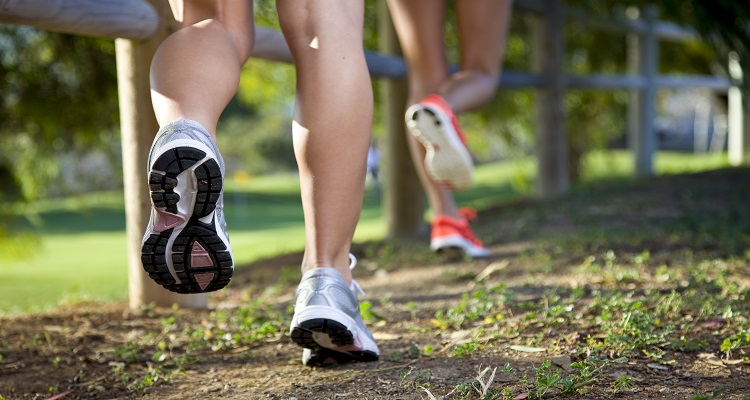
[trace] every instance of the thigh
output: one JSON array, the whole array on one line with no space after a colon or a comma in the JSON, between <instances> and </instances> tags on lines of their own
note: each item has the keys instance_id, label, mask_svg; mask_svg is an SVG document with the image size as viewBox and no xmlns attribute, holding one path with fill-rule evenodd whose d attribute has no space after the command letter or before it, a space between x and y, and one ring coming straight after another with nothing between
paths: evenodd
<instances>
[{"instance_id":1,"label":"thigh","mask_svg":"<svg viewBox=\"0 0 750 400\"><path fill-rule=\"evenodd\" d=\"M446 4L444 0L388 0L387 2L400 43L404 57L409 67L412 86L422 87L422 91L435 92L448 77L448 68L444 45ZM419 97L427 93L419 93Z\"/></svg>"},{"instance_id":2,"label":"thigh","mask_svg":"<svg viewBox=\"0 0 750 400\"><path fill-rule=\"evenodd\" d=\"M456 0L455 5L460 39L461 53L461 69L475 70L493 75L499 73L510 17L512 4L512 0Z\"/></svg>"},{"instance_id":3,"label":"thigh","mask_svg":"<svg viewBox=\"0 0 750 400\"><path fill-rule=\"evenodd\" d=\"M189 26L208 19L218 19L230 29L246 29L248 23L252 24L253 12L253 0L169 0L170 7L176 20L183 26Z\"/></svg>"}]
</instances>

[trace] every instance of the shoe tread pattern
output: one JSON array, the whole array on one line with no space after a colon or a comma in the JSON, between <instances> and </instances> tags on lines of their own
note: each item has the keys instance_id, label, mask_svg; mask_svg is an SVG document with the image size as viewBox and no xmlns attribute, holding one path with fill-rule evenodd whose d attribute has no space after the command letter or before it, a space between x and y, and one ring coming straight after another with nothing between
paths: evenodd
<instances>
[{"instance_id":1,"label":"shoe tread pattern","mask_svg":"<svg viewBox=\"0 0 750 400\"><path fill-rule=\"evenodd\" d=\"M323 318L318 318L300 322L299 326L293 328L291 334L292 341L304 348L311 349L312 353L311 359L307 360L306 365L311 366L323 366L332 364L328 360L333 359L336 363L341 364L353 361L376 361L379 357L376 353L367 350L361 351L350 351L342 352L332 349L324 347L315 341L313 334L317 332L327 334L332 344L339 346L346 346L354 343L353 333L342 324L334 320Z\"/></svg>"},{"instance_id":2,"label":"shoe tread pattern","mask_svg":"<svg viewBox=\"0 0 750 400\"><path fill-rule=\"evenodd\" d=\"M182 283L178 284L171 274L166 262L167 244L175 229L151 234L142 245L141 257L144 269L154 281L171 291L179 293L201 293L222 289L230 282L233 272L231 254L226 245L217 233L213 221L207 225L199 220L213 212L220 197L223 184L221 170L215 159L210 158L193 169L197 188L193 212L186 225L172 243L172 261L175 272ZM180 197L174 190L178 183L177 176L206 157L206 153L198 149L187 147L178 147L162 153L153 164L149 177L149 186L154 206L176 215ZM195 268L191 267L191 250L197 241L211 258L213 266ZM207 273L215 273L214 278L203 291L193 276Z\"/></svg>"},{"instance_id":3,"label":"shoe tread pattern","mask_svg":"<svg viewBox=\"0 0 750 400\"><path fill-rule=\"evenodd\" d=\"M446 142L445 133L435 133L429 134L421 128L434 125L434 130L443 131L442 122L435 112L427 108L421 108L412 113L407 120L407 126L412 134L428 152L424 161L425 169L431 178L440 183L448 186L455 190L464 190L471 186L473 164L464 159L459 152Z\"/></svg>"}]
</instances>

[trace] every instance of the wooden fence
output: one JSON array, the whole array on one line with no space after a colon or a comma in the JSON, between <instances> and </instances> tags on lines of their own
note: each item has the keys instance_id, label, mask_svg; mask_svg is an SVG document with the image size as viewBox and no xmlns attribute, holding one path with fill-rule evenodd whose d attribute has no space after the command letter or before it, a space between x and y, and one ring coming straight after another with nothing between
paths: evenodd
<instances>
[{"instance_id":1,"label":"wooden fence","mask_svg":"<svg viewBox=\"0 0 750 400\"><path fill-rule=\"evenodd\" d=\"M730 162L734 165L744 163L750 142L750 124L744 124L743 117L750 108L750 102L743 100L739 85L742 80L742 72L736 59L729 60L732 77L700 76L664 76L658 74L659 40L686 40L694 37L693 33L676 25L659 21L657 7L645 7L639 15L623 21L600 21L566 8L561 0L515 0L515 11L529 13L532 20L532 72L504 71L500 81L500 88L535 88L538 92L536 107L536 150L538 163L537 192L542 197L558 196L569 189L564 99L567 89L630 90L628 130L629 141L636 160L634 173L639 176L653 175L653 158L656 150L655 117L655 101L658 89L699 87L728 92L728 142ZM206 306L206 295L177 295L163 289L150 280L141 267L140 248L143 227L147 224L150 208L144 169L153 136L158 129L151 105L148 75L151 58L161 41L177 28L166 0L0 0L0 23L20 24L48 30L115 39L121 125L131 308L150 303L197 308ZM383 104L386 133L384 157L386 174L384 208L390 237L407 237L415 235L423 224L421 203L422 193L406 147L403 118L407 95L405 82L406 70L384 1L380 0L380 53L368 52L366 56L371 75L383 79ZM568 75L564 68L564 25L567 18L595 29L616 31L628 36L628 57L629 73L625 75ZM258 27L253 57L290 63L292 59L281 32Z\"/></svg>"}]
</instances>

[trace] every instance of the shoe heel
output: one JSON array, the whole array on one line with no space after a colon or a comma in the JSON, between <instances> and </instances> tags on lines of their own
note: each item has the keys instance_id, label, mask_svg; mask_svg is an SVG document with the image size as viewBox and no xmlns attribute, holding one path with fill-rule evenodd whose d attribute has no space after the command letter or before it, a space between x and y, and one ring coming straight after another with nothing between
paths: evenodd
<instances>
[{"instance_id":1,"label":"shoe heel","mask_svg":"<svg viewBox=\"0 0 750 400\"><path fill-rule=\"evenodd\" d=\"M332 346L347 346L354 343L354 338L352 332L343 324L331 319L323 318L317 318L300 322L298 326L293 328L291 334L292 340L301 347L313 349L329 348Z\"/></svg>"}]
</instances>

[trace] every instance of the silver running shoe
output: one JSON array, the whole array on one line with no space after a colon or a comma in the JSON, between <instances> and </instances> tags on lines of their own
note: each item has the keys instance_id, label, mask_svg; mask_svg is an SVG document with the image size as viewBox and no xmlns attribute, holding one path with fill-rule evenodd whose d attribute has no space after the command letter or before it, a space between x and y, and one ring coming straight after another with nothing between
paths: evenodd
<instances>
[{"instance_id":1,"label":"silver running shoe","mask_svg":"<svg viewBox=\"0 0 750 400\"><path fill-rule=\"evenodd\" d=\"M218 290L228 285L233 273L233 261L223 213L223 187L224 163L215 143L206 130L198 122L187 120L178 120L161 128L152 145L148 163L148 177L152 206L151 217L142 241L141 256L144 269L154 281L171 291L179 293L198 293Z\"/></svg>"},{"instance_id":2,"label":"silver running shoe","mask_svg":"<svg viewBox=\"0 0 750 400\"><path fill-rule=\"evenodd\" d=\"M340 273L335 268L322 268L307 271L303 276L296 293L295 311L290 329L292 339L295 343L304 348L302 362L308 366L320 366L353 361L377 361L379 357L379 350L372 335L362 320L359 309L358 292L362 292L361 287L353 280L351 285L347 285ZM350 254L350 270L356 266L356 258Z\"/></svg>"}]
</instances>

